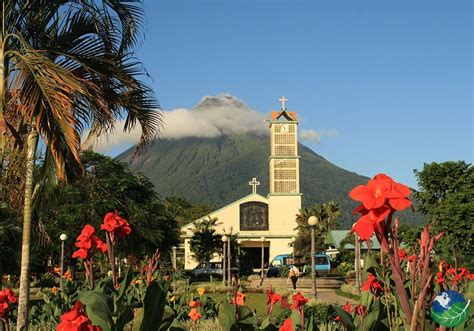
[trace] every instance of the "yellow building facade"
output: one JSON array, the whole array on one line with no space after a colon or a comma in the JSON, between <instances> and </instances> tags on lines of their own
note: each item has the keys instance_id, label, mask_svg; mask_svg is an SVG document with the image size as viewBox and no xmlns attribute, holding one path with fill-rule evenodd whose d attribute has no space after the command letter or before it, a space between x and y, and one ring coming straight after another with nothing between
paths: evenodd
<instances>
[{"instance_id":1,"label":"yellow building facade","mask_svg":"<svg viewBox=\"0 0 474 331\"><path fill-rule=\"evenodd\" d=\"M264 262L269 263L276 255L290 253L292 249L290 245L292 238L296 236L296 223L295 218L301 207L300 179L298 145L298 122L296 113L287 111L284 102L288 100L283 97L281 110L272 112L269 128L270 140L269 159L269 193L266 197L257 193L259 183L254 177L249 183L251 190L250 194L199 219L180 228L184 242L184 260L186 270L194 269L198 263L193 257L189 243L194 231L194 222L198 222L209 217L218 219L216 232L224 234L226 229L232 228L232 233L238 233L240 249L246 252L246 257L259 269L263 244ZM216 255L214 261L220 261L221 257Z\"/></svg>"}]
</instances>

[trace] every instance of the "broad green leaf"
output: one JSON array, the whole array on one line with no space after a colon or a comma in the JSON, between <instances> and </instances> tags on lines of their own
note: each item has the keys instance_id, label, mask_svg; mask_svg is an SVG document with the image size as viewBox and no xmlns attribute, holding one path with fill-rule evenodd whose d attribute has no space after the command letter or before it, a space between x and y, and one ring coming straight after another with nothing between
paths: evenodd
<instances>
[{"instance_id":1,"label":"broad green leaf","mask_svg":"<svg viewBox=\"0 0 474 331\"><path fill-rule=\"evenodd\" d=\"M142 308L137 308L136 311L136 313L132 321L132 331L140 331L141 326L143 319L144 313L144 309Z\"/></svg>"},{"instance_id":2,"label":"broad green leaf","mask_svg":"<svg viewBox=\"0 0 474 331\"><path fill-rule=\"evenodd\" d=\"M224 302L220 304L218 316L219 325L225 329L225 330L229 330L233 327L236 322L234 311L234 307L232 304Z\"/></svg>"},{"instance_id":3,"label":"broad green leaf","mask_svg":"<svg viewBox=\"0 0 474 331\"><path fill-rule=\"evenodd\" d=\"M121 284L119 292L117 297L117 301L121 301L121 300L127 289L130 285L131 281L133 277L133 268L131 267L129 267Z\"/></svg>"},{"instance_id":4,"label":"broad green leaf","mask_svg":"<svg viewBox=\"0 0 474 331\"><path fill-rule=\"evenodd\" d=\"M158 282L154 281L147 287L144 300L144 308L143 319L140 328L141 331L147 331L158 330L161 325L165 306L167 302L166 297L166 291L162 288Z\"/></svg>"},{"instance_id":5,"label":"broad green leaf","mask_svg":"<svg viewBox=\"0 0 474 331\"><path fill-rule=\"evenodd\" d=\"M341 317L342 322L347 326L348 330L349 331L355 330L355 327L353 322L352 317L350 314L340 307L335 305L332 306L337 315Z\"/></svg>"},{"instance_id":6,"label":"broad green leaf","mask_svg":"<svg viewBox=\"0 0 474 331\"><path fill-rule=\"evenodd\" d=\"M111 296L94 291L80 291L78 297L79 301L86 306L86 312L93 324L101 327L103 331L110 331L114 330L114 323L112 318L113 310L113 300Z\"/></svg>"},{"instance_id":7,"label":"broad green leaf","mask_svg":"<svg viewBox=\"0 0 474 331\"><path fill-rule=\"evenodd\" d=\"M464 323L469 316L469 302L465 303L460 302L456 302L447 310L441 313L436 313L433 309L429 312L431 316L435 322L443 326L450 327L454 327Z\"/></svg>"},{"instance_id":8,"label":"broad green leaf","mask_svg":"<svg viewBox=\"0 0 474 331\"><path fill-rule=\"evenodd\" d=\"M293 310L290 316L290 317L292 321L294 326L301 326L301 318L299 314L296 310Z\"/></svg>"},{"instance_id":9,"label":"broad green leaf","mask_svg":"<svg viewBox=\"0 0 474 331\"><path fill-rule=\"evenodd\" d=\"M130 306L124 306L123 310L119 313L118 317L116 320L116 327L115 331L122 331L127 323L128 323L132 321L134 317L133 315L133 311Z\"/></svg>"},{"instance_id":10,"label":"broad green leaf","mask_svg":"<svg viewBox=\"0 0 474 331\"><path fill-rule=\"evenodd\" d=\"M238 322L241 324L256 325L257 321L256 317L250 308L246 306L242 306L238 308L239 318L240 318Z\"/></svg>"}]
</instances>

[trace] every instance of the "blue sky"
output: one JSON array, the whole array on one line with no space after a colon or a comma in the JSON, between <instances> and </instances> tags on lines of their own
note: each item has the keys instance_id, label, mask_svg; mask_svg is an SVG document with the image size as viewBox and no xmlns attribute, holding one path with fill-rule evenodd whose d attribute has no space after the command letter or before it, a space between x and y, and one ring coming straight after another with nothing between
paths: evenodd
<instances>
[{"instance_id":1,"label":"blue sky","mask_svg":"<svg viewBox=\"0 0 474 331\"><path fill-rule=\"evenodd\" d=\"M137 54L153 78L152 85L164 109L195 106L203 96L227 92L241 99L258 112L265 113L279 108L278 98L284 95L288 98L288 109L299 112L301 129L338 130L337 137L323 137L320 144L306 143L312 149L340 167L368 176L384 171L400 182L416 186L413 169L421 169L424 162L455 160L472 161L473 150L472 21L472 1L450 0L439 1L433 0L324 1L272 0L241 1L237 0L147 0L145 4L147 23L146 39Z\"/></svg>"}]
</instances>

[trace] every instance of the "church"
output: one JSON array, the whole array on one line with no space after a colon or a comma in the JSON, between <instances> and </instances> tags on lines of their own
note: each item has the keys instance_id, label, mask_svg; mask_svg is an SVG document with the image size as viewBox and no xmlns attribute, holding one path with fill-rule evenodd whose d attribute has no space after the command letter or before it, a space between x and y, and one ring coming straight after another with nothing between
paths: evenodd
<instances>
[{"instance_id":1,"label":"church","mask_svg":"<svg viewBox=\"0 0 474 331\"><path fill-rule=\"evenodd\" d=\"M264 263L268 263L277 255L291 253L290 243L297 233L295 229L297 225L295 219L301 207L301 200L299 170L300 158L298 152L298 123L297 114L286 109L285 104L286 100L284 96L280 100L282 104L280 111L272 111L269 127L270 139L270 147L268 160L270 187L269 193L266 197L259 194L258 187L259 183L255 177L249 182L251 193L181 228L181 237L184 242L184 264L185 270L193 269L198 263L193 257L189 243L194 231L194 223L210 217L218 219L217 232L223 234L231 227L233 234L237 233L240 249L251 262L255 268L260 268L262 249L263 244Z\"/></svg>"}]
</instances>

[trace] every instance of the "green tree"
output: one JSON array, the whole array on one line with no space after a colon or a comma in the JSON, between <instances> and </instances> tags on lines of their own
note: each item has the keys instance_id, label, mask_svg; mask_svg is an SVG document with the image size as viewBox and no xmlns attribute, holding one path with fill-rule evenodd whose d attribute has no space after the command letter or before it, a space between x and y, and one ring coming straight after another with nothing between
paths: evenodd
<instances>
[{"instance_id":1,"label":"green tree","mask_svg":"<svg viewBox=\"0 0 474 331\"><path fill-rule=\"evenodd\" d=\"M19 305L17 325L18 330L28 328L29 275L32 213L31 200L34 185L33 176L39 137L46 147L48 156L53 160L58 176L66 178L68 168L75 167L82 168L79 154L82 134L85 128L90 128L89 138L108 133L114 129L117 118L126 118L124 130L129 130L138 124L142 127L141 148L150 139L154 137L160 124L160 114L155 111L158 106L150 89L138 78L145 73L133 56L133 49L140 39L143 18L141 4L118 0L98 1L91 0L67 1L30 0L11 0L2 3L0 43L0 151L3 161L8 160L5 152L23 146L27 156L25 180Z\"/></svg>"},{"instance_id":2,"label":"green tree","mask_svg":"<svg viewBox=\"0 0 474 331\"><path fill-rule=\"evenodd\" d=\"M462 161L448 161L450 162L424 164L422 171L414 170L420 190L413 194L420 205L419 210L426 215L433 233L444 231L445 235L437 245L436 251L441 253L444 259L455 254L460 261L473 263L474 257L474 173L472 165Z\"/></svg>"},{"instance_id":3,"label":"green tree","mask_svg":"<svg viewBox=\"0 0 474 331\"><path fill-rule=\"evenodd\" d=\"M193 254L193 257L200 263L206 263L207 267L215 252L216 253L222 253L222 236L216 232L216 227L218 220L217 218L212 218L209 216L201 221L194 222L194 232L192 237L190 241L190 249Z\"/></svg>"},{"instance_id":4,"label":"green tree","mask_svg":"<svg viewBox=\"0 0 474 331\"><path fill-rule=\"evenodd\" d=\"M73 244L77 236L85 224L90 224L98 229L106 213L116 210L129 221L132 227L132 232L127 240L119 241L117 252L123 257L130 255L141 257L152 254L158 247L163 255L169 254L172 246L179 244L179 227L174 217L163 201L159 199L154 190L153 185L147 178L141 175L133 175L125 164L105 156L89 151L81 153L82 162L86 171L85 175L65 185L60 185L48 199L43 199L35 210L37 218L46 226L51 237L57 239L62 231L68 234L68 245L69 253L74 249ZM45 246L47 251L52 246Z\"/></svg>"},{"instance_id":5,"label":"green tree","mask_svg":"<svg viewBox=\"0 0 474 331\"><path fill-rule=\"evenodd\" d=\"M192 204L185 199L180 197L167 197L165 200L167 206L176 218L180 226L183 226L209 214L216 209L215 206L208 204Z\"/></svg>"},{"instance_id":6,"label":"green tree","mask_svg":"<svg viewBox=\"0 0 474 331\"><path fill-rule=\"evenodd\" d=\"M295 243L294 243L296 251L298 255L309 255L311 248L311 229L307 222L310 216L316 216L318 220L318 223L315 227L316 251L325 251L325 242L328 231L329 231L335 228L338 217L341 213L337 203L331 201L331 202L315 205L311 208L302 208L296 216L297 228L298 232Z\"/></svg>"}]
</instances>

